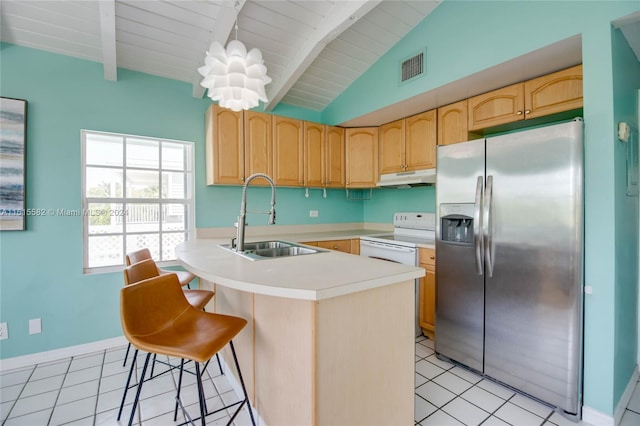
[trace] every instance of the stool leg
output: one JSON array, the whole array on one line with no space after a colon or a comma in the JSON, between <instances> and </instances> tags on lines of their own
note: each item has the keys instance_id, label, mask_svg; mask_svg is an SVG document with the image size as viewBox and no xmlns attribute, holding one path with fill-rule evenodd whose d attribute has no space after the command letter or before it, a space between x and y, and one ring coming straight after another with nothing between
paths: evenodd
<instances>
[{"instance_id":1,"label":"stool leg","mask_svg":"<svg viewBox=\"0 0 640 426\"><path fill-rule=\"evenodd\" d=\"M135 412L139 399L141 391L144 381L144 379L149 362L151 354L152 353L148 353L146 357L141 376L138 382L138 386L136 394L132 408L130 417L128 425L131 426L133 422L135 416Z\"/></svg>"},{"instance_id":2,"label":"stool leg","mask_svg":"<svg viewBox=\"0 0 640 426\"><path fill-rule=\"evenodd\" d=\"M118 422L120 420L123 408L126 398L130 383L132 375L133 372L136 364L138 352L138 349L135 349L132 362L128 376L125 388L124 387L124 392L120 406L117 418Z\"/></svg>"},{"instance_id":3,"label":"stool leg","mask_svg":"<svg viewBox=\"0 0 640 426\"><path fill-rule=\"evenodd\" d=\"M199 395L199 402L201 418L201 422L202 426L205 426L206 423L205 418L206 414L205 413L205 399L201 375L200 370L199 362L194 361L195 365L196 373L197 386Z\"/></svg>"},{"instance_id":4,"label":"stool leg","mask_svg":"<svg viewBox=\"0 0 640 426\"><path fill-rule=\"evenodd\" d=\"M184 363L184 359L181 359L178 386L176 401L174 412L174 423L177 419L177 413L179 405L180 397L181 386L183 374Z\"/></svg>"},{"instance_id":5,"label":"stool leg","mask_svg":"<svg viewBox=\"0 0 640 426\"><path fill-rule=\"evenodd\" d=\"M131 346L130 342L127 347L127 348L123 362L123 367L127 365L126 364L129 353Z\"/></svg>"},{"instance_id":6,"label":"stool leg","mask_svg":"<svg viewBox=\"0 0 640 426\"><path fill-rule=\"evenodd\" d=\"M244 401L240 405L238 409L234 414L230 421L230 424L241 409L244 403L246 403L247 407L251 420L253 426L256 425L251 408L248 396L239 365L234 346L232 341L229 341L238 375L242 388L244 397Z\"/></svg>"},{"instance_id":7,"label":"stool leg","mask_svg":"<svg viewBox=\"0 0 640 426\"><path fill-rule=\"evenodd\" d=\"M224 371L223 371L219 355L220 354L216 353L216 357L217 361L221 374L222 375L224 375Z\"/></svg>"},{"instance_id":8,"label":"stool leg","mask_svg":"<svg viewBox=\"0 0 640 426\"><path fill-rule=\"evenodd\" d=\"M150 377L153 378L154 376L154 371L157 355L158 354L154 354L153 359L151 370L151 372Z\"/></svg>"}]
</instances>

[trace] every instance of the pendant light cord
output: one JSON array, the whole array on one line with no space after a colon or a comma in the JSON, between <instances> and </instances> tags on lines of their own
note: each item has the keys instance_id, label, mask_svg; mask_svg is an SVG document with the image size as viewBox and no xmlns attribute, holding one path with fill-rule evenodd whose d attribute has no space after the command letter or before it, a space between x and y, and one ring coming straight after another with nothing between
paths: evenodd
<instances>
[{"instance_id":1,"label":"pendant light cord","mask_svg":"<svg viewBox=\"0 0 640 426\"><path fill-rule=\"evenodd\" d=\"M236 10L235 25L235 39L238 40L238 16L239 12L238 7L239 7L239 3L240 2L236 1L234 6L235 12Z\"/></svg>"}]
</instances>

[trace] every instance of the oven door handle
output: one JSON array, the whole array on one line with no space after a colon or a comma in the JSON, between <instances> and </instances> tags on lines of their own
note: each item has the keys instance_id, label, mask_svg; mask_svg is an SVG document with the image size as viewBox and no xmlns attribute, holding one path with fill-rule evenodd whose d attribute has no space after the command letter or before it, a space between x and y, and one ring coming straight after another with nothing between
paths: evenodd
<instances>
[{"instance_id":1,"label":"oven door handle","mask_svg":"<svg viewBox=\"0 0 640 426\"><path fill-rule=\"evenodd\" d=\"M409 253L413 252L416 250L413 248L399 246L383 243L373 242L371 241L361 240L361 245L382 248L386 250L390 250Z\"/></svg>"}]
</instances>

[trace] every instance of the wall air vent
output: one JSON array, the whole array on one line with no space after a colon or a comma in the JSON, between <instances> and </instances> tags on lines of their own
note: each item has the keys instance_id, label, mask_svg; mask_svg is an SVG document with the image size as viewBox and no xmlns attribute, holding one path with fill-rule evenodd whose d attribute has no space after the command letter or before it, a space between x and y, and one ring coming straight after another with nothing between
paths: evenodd
<instances>
[{"instance_id":1,"label":"wall air vent","mask_svg":"<svg viewBox=\"0 0 640 426\"><path fill-rule=\"evenodd\" d=\"M425 52L423 51L401 62L401 78L400 82L402 83L419 76L423 75L425 70Z\"/></svg>"}]
</instances>

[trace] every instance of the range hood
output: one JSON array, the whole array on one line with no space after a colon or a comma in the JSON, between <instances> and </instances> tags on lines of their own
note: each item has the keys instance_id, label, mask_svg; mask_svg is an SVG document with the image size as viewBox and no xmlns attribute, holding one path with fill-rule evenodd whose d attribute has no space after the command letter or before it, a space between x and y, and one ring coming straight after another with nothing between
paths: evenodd
<instances>
[{"instance_id":1,"label":"range hood","mask_svg":"<svg viewBox=\"0 0 640 426\"><path fill-rule=\"evenodd\" d=\"M429 169L380 175L380 180L375 184L379 187L387 187L406 188L414 186L435 184L436 180L436 168Z\"/></svg>"}]
</instances>

